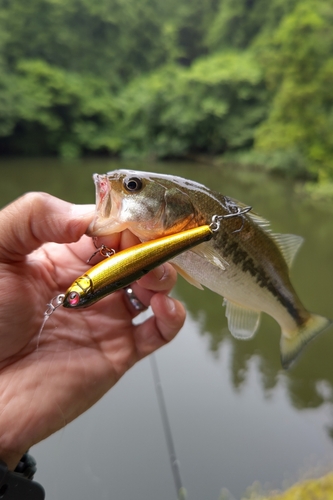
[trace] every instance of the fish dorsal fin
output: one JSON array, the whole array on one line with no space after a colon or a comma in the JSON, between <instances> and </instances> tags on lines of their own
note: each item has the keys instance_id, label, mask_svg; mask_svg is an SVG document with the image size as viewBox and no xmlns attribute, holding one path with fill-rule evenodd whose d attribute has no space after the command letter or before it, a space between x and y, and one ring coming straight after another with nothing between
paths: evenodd
<instances>
[{"instance_id":1,"label":"fish dorsal fin","mask_svg":"<svg viewBox=\"0 0 333 500\"><path fill-rule=\"evenodd\" d=\"M231 333L235 338L240 339L250 339L255 333L259 325L260 319L260 312L242 307L235 303L229 300L224 299L224 305L226 305L226 316L228 320L228 327Z\"/></svg>"},{"instance_id":2,"label":"fish dorsal fin","mask_svg":"<svg viewBox=\"0 0 333 500\"><path fill-rule=\"evenodd\" d=\"M257 214L251 212L247 215L252 219L252 221L256 224L266 232L268 233L280 250L289 268L290 268L295 257L300 247L304 240L301 236L290 234L273 233L270 228L270 222Z\"/></svg>"},{"instance_id":3,"label":"fish dorsal fin","mask_svg":"<svg viewBox=\"0 0 333 500\"><path fill-rule=\"evenodd\" d=\"M224 271L229 264L220 256L218 252L214 250L214 248L210 245L206 243L202 243L193 249L191 251L202 257L212 264L213 265Z\"/></svg>"},{"instance_id":4,"label":"fish dorsal fin","mask_svg":"<svg viewBox=\"0 0 333 500\"><path fill-rule=\"evenodd\" d=\"M263 229L269 232L270 232L269 226L270 228L270 223L268 220L253 212L248 212L247 216L257 225L261 227Z\"/></svg>"},{"instance_id":5,"label":"fish dorsal fin","mask_svg":"<svg viewBox=\"0 0 333 500\"><path fill-rule=\"evenodd\" d=\"M177 272L187 281L192 285L202 290L204 289L200 283L191 276L179 266L179 265L172 261L170 261L170 262Z\"/></svg>"},{"instance_id":6,"label":"fish dorsal fin","mask_svg":"<svg viewBox=\"0 0 333 500\"><path fill-rule=\"evenodd\" d=\"M289 268L291 267L293 261L296 254L304 240L301 236L291 234L287 234L271 233L271 237L279 248Z\"/></svg>"}]
</instances>

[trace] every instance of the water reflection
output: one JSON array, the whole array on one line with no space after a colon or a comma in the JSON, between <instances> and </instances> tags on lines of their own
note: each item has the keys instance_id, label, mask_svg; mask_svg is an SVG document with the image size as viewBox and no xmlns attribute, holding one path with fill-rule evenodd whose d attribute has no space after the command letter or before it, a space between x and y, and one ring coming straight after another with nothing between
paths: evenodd
<instances>
[{"instance_id":1,"label":"water reflection","mask_svg":"<svg viewBox=\"0 0 333 500\"><path fill-rule=\"evenodd\" d=\"M256 365L260 375L262 387L266 396L280 383L286 387L293 406L298 409L317 407L324 403L332 403L333 385L333 375L331 353L333 349L332 329L328 330L319 338L308 345L304 350L294 367L287 371L281 369L279 349L280 328L271 318L263 316L259 331L255 337L247 341L240 341L233 338L227 328L227 323L222 305L221 297L207 290L203 292L195 289L188 289L189 285L181 280L177 287L178 296L186 303L187 309L200 326L201 334L209 337L209 345L213 355L218 356L221 345L225 340L232 341L232 350L230 362L231 379L235 389L241 389L242 385L246 380L250 358L256 358ZM321 390L324 383L326 390Z\"/></svg>"},{"instance_id":2,"label":"water reflection","mask_svg":"<svg viewBox=\"0 0 333 500\"><path fill-rule=\"evenodd\" d=\"M285 372L281 369L279 349L280 327L270 318L263 315L259 332L252 340L241 341L231 338L221 303L221 298L207 290L201 292L192 288L186 283L180 282L178 286L179 296L186 302L186 306L198 323L202 334L210 337L210 349L217 356L221 345L228 338L232 343L232 352L230 362L231 380L234 388L240 390L247 377L250 359L255 358L264 393L267 397L279 384L285 386L293 406L299 410L319 407L325 403L333 404L333 375L331 354L333 350L333 331L332 327L306 347L297 363L289 370ZM332 208L315 206L308 200L294 194L294 188L292 184L281 179L270 181L261 173L245 173L238 174L229 169L223 171L223 177L217 175L215 167L208 170L196 168L195 179L253 206L256 211L272 221L274 231L299 234L305 238L305 243L296 260L292 274L292 279L304 304L311 310L332 318L333 310L331 302L333 269L332 254ZM182 175L195 177L186 167L182 171ZM333 434L333 421L328 433Z\"/></svg>"}]
</instances>

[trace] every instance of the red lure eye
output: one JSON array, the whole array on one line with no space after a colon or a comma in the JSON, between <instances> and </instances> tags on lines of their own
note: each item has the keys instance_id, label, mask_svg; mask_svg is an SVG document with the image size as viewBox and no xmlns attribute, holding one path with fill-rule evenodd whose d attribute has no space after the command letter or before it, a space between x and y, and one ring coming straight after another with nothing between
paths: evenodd
<instances>
[{"instance_id":1,"label":"red lure eye","mask_svg":"<svg viewBox=\"0 0 333 500\"><path fill-rule=\"evenodd\" d=\"M79 303L80 299L80 297L78 293L76 292L71 292L68 297L68 301L71 306L75 306Z\"/></svg>"}]
</instances>

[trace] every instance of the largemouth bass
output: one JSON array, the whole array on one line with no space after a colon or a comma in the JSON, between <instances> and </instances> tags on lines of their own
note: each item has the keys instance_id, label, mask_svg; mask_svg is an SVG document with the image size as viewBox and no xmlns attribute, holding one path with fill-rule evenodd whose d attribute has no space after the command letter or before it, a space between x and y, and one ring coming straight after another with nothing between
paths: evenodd
<instances>
[{"instance_id":1,"label":"largemouth bass","mask_svg":"<svg viewBox=\"0 0 333 500\"><path fill-rule=\"evenodd\" d=\"M192 284L202 289L203 285L224 297L229 330L234 337L241 339L250 339L258 329L261 311L267 313L277 321L281 328L281 359L283 367L287 368L305 344L331 324L329 319L307 311L298 297L290 281L289 270L294 257L303 240L300 236L272 233L268 221L250 211L237 217L226 218L221 223L220 229L214 238L178 256L171 261L179 273ZM117 170L104 175L94 174L96 190L96 215L87 232L92 236L102 236L129 229L143 242L210 223L214 214L223 216L239 212L244 208L243 204L193 181L174 176L129 170Z\"/></svg>"}]
</instances>

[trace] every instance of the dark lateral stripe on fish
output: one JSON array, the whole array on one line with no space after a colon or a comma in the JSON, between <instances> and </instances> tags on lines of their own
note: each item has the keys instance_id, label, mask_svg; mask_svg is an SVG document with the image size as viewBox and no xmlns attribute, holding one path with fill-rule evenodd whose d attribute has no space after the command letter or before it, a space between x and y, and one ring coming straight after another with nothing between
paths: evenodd
<instances>
[{"instance_id":1,"label":"dark lateral stripe on fish","mask_svg":"<svg viewBox=\"0 0 333 500\"><path fill-rule=\"evenodd\" d=\"M251 257L240 246L235 240L234 242L223 244L223 257L231 257L233 262L236 266L240 265L243 272L245 273L249 272L251 276L255 277L256 281L261 288L266 288L287 310L293 318L298 326L303 326L305 319L300 313L300 312L291 300L280 292L272 282L262 266L256 265ZM223 241L227 241L227 234L223 234L221 240Z\"/></svg>"}]
</instances>

